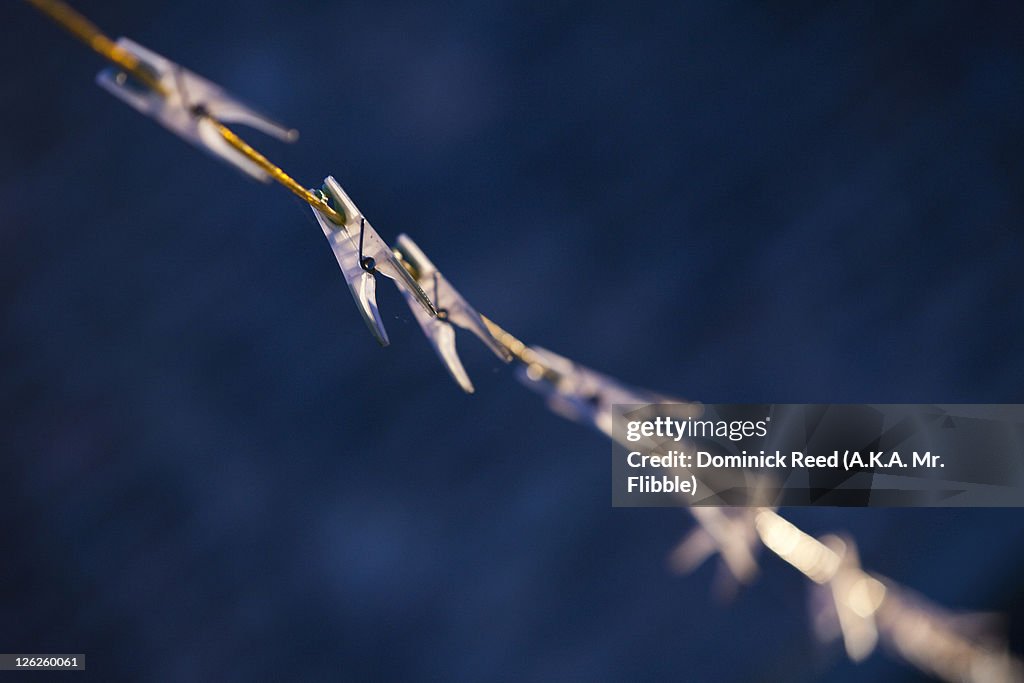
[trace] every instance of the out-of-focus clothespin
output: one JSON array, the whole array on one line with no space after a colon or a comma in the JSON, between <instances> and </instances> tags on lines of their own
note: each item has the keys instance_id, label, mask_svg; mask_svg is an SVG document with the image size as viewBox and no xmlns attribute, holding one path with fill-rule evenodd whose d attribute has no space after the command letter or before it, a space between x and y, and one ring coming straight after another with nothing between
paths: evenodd
<instances>
[{"instance_id":1,"label":"out-of-focus clothespin","mask_svg":"<svg viewBox=\"0 0 1024 683\"><path fill-rule=\"evenodd\" d=\"M833 574L815 589L820 593L814 602L818 613L814 615L815 626L819 639L829 640L840 634L847 654L852 661L862 661L875 649L879 634L875 616L886 595L886 588L884 584L864 571L861 567L856 546L852 538L827 535L819 540L837 555L838 563ZM827 591L828 598L822 595Z\"/></svg>"},{"instance_id":2,"label":"out-of-focus clothespin","mask_svg":"<svg viewBox=\"0 0 1024 683\"><path fill-rule=\"evenodd\" d=\"M401 265L390 248L366 220L356 206L332 176L327 176L321 190L331 205L344 219L344 225L338 225L322 212L314 207L313 212L330 244L356 303L368 327L382 346L387 346L389 342L376 302L375 274L380 274L392 280L407 299L419 305L426 316L432 318L437 316L437 312L430 300L406 269Z\"/></svg>"},{"instance_id":3,"label":"out-of-focus clothespin","mask_svg":"<svg viewBox=\"0 0 1024 683\"><path fill-rule=\"evenodd\" d=\"M478 312L470 305L438 270L411 238L403 234L398 236L395 251L420 286L430 297L437 312L435 316L429 315L408 290L402 290L403 295L426 336L449 372L463 390L472 394L474 388L456 352L454 324L473 333L493 352L506 363L513 359L508 350L491 334Z\"/></svg>"},{"instance_id":4,"label":"out-of-focus clothespin","mask_svg":"<svg viewBox=\"0 0 1024 683\"><path fill-rule=\"evenodd\" d=\"M755 553L759 546L758 537L754 521L759 508L717 507L695 507L688 509L698 524L671 553L669 561L673 570L679 573L690 573L717 552L721 560L718 584L721 594L734 593L737 584L750 584L759 572Z\"/></svg>"},{"instance_id":5,"label":"out-of-focus clothespin","mask_svg":"<svg viewBox=\"0 0 1024 683\"><path fill-rule=\"evenodd\" d=\"M217 122L238 123L252 127L283 141L292 142L298 138L298 132L275 122L232 97L215 84L156 53L123 37L117 40L116 45L139 60L140 66L164 92L160 92L132 78L124 71L116 67L106 68L97 75L97 83L106 90L140 112L150 117L185 140L258 180L267 182L271 179L265 170L226 141L217 128Z\"/></svg>"},{"instance_id":6,"label":"out-of-focus clothespin","mask_svg":"<svg viewBox=\"0 0 1024 683\"><path fill-rule=\"evenodd\" d=\"M1006 626L1004 617L990 613L952 613L890 580L879 577L886 591L875 615L881 639L902 658L936 677L950 682L977 683L1024 683L1024 664L1010 652L1005 636Z\"/></svg>"},{"instance_id":7,"label":"out-of-focus clothespin","mask_svg":"<svg viewBox=\"0 0 1024 683\"><path fill-rule=\"evenodd\" d=\"M654 392L630 388L616 380L540 347L530 346L531 362L520 370L519 377L522 384L545 395L550 409L563 417L593 427L614 440L613 426L615 415L614 405L664 403L678 402L678 400L665 397ZM626 446L633 447L627 443L622 443Z\"/></svg>"}]
</instances>

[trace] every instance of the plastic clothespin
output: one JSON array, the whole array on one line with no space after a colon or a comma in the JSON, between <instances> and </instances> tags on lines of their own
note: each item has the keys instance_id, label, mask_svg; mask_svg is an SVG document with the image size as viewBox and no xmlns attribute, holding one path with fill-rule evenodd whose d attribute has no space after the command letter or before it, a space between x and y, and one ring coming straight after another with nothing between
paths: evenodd
<instances>
[{"instance_id":1,"label":"plastic clothespin","mask_svg":"<svg viewBox=\"0 0 1024 683\"><path fill-rule=\"evenodd\" d=\"M453 324L472 332L493 352L505 362L511 361L512 357L508 350L494 338L477 312L444 277L411 238L404 234L398 236L395 250L409 266L418 284L431 298L437 312L436 316L427 315L409 291L403 290L403 295L426 336L450 374L465 392L473 394L474 388L457 354Z\"/></svg>"},{"instance_id":2,"label":"plastic clothespin","mask_svg":"<svg viewBox=\"0 0 1024 683\"><path fill-rule=\"evenodd\" d=\"M1005 616L991 613L966 612L954 613L933 603L891 580L877 577L885 591L875 612L880 638L904 659L944 680L983 682L1000 681L1024 682L1024 664L1010 653L1006 636Z\"/></svg>"},{"instance_id":3,"label":"plastic clothespin","mask_svg":"<svg viewBox=\"0 0 1024 683\"><path fill-rule=\"evenodd\" d=\"M728 507L712 506L690 506L689 510L697 525L672 552L669 563L678 573L689 573L715 554L719 555L720 563L716 579L720 595L730 597L739 585L751 583L757 576L759 569L756 559L761 544L757 524L759 516L764 512L773 511L774 507L766 507L777 487L771 475L757 472L743 471L717 474L706 473L702 477L706 489L721 493L728 492L743 493L743 498L737 498L735 504Z\"/></svg>"},{"instance_id":4,"label":"plastic clothespin","mask_svg":"<svg viewBox=\"0 0 1024 683\"><path fill-rule=\"evenodd\" d=\"M102 70L97 77L97 84L141 113L153 119L185 140L258 180L268 182L270 178L265 171L225 141L206 114L221 122L231 122L250 126L283 141L292 142L298 138L298 133L268 118L230 96L215 84L156 53L121 36L117 41L118 46L135 56L164 88L167 94L162 95L132 80L122 71L114 67Z\"/></svg>"},{"instance_id":5,"label":"plastic clothespin","mask_svg":"<svg viewBox=\"0 0 1024 683\"><path fill-rule=\"evenodd\" d=\"M523 384L545 395L550 409L567 419L589 425L611 438L615 438L613 427L615 412L613 406L625 404L682 403L677 399L673 399L645 390L633 389L611 378L540 347L530 347L530 352L537 361L534 365L519 369L519 377Z\"/></svg>"},{"instance_id":6,"label":"plastic clothespin","mask_svg":"<svg viewBox=\"0 0 1024 683\"><path fill-rule=\"evenodd\" d=\"M675 571L688 574L717 552L722 562L719 577L719 587L732 593L736 584L748 584L755 578L758 572L756 557L758 538L754 521L758 508L747 508L691 507L690 511L698 526L686 536L670 555L670 563ZM723 570L728 572L732 580L731 584L726 583Z\"/></svg>"},{"instance_id":7,"label":"plastic clothespin","mask_svg":"<svg viewBox=\"0 0 1024 683\"><path fill-rule=\"evenodd\" d=\"M878 629L875 614L886 595L886 586L864 571L861 567L857 550L852 538L827 535L819 540L840 558L835 572L818 591L828 591L828 597L818 596L814 602L820 607L815 619L817 633L822 640L829 640L836 635L841 635L847 655L854 661L863 661L874 649L878 640Z\"/></svg>"},{"instance_id":8,"label":"plastic clothespin","mask_svg":"<svg viewBox=\"0 0 1024 683\"><path fill-rule=\"evenodd\" d=\"M388 346L389 340L377 307L374 274L380 274L392 280L407 299L415 302L421 307L428 318L436 318L437 312L429 298L397 259L390 248L366 220L356 206L332 176L325 179L322 189L333 206L344 218L346 224L338 225L314 207L313 212L330 244L358 307L368 327L382 346Z\"/></svg>"}]
</instances>

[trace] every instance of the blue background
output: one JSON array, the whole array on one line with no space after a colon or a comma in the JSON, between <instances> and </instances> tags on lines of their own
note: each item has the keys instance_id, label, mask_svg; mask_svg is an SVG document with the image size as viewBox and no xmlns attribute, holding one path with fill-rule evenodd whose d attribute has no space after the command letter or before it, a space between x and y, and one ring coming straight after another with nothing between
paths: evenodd
<instances>
[{"instance_id":1,"label":"blue background","mask_svg":"<svg viewBox=\"0 0 1024 683\"><path fill-rule=\"evenodd\" d=\"M109 680L480 680L907 681L918 674L881 653L856 666L810 633L806 581L775 558L765 557L759 582L725 605L712 597L713 564L681 579L669 573L664 559L691 523L681 511L611 509L607 441L555 417L473 338L459 337L478 394L464 397L443 371L396 291L382 283L380 299L393 347L378 349L353 307L336 263L307 207L279 188L254 184L181 142L92 85L101 61L21 3L3 3L0 175L0 426L0 651L87 653L90 678ZM1020 263L1024 254L1024 11L1019 3L841 2L568 3L82 2L76 5L114 36L123 34L191 68L303 132L294 147L237 130L307 185L334 173L386 239L408 231L472 303L517 335L639 386L710 402L1022 402ZM1022 511L801 509L789 516L810 532L852 531L866 565L951 608L1009 612L1015 650L1024 650Z\"/></svg>"}]
</instances>

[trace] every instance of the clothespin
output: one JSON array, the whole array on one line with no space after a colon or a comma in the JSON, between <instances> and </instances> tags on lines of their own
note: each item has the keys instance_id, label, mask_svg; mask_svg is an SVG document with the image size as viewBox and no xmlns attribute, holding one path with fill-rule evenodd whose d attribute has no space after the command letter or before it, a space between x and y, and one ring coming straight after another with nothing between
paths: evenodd
<instances>
[{"instance_id":1,"label":"clothespin","mask_svg":"<svg viewBox=\"0 0 1024 683\"><path fill-rule=\"evenodd\" d=\"M670 564L677 573L690 573L717 552L721 560L718 580L720 592L733 593L737 584L748 584L757 576L756 550L759 546L755 523L759 508L690 507L689 510L698 525L674 550L670 557Z\"/></svg>"},{"instance_id":2,"label":"clothespin","mask_svg":"<svg viewBox=\"0 0 1024 683\"><path fill-rule=\"evenodd\" d=\"M519 377L523 384L545 395L550 409L563 417L592 427L612 438L616 436L613 432L615 405L630 404L672 403L680 402L646 390L633 389L611 378L540 347L529 347L532 362L520 370ZM622 443L628 447L633 447L627 443Z\"/></svg>"},{"instance_id":3,"label":"clothespin","mask_svg":"<svg viewBox=\"0 0 1024 683\"><path fill-rule=\"evenodd\" d=\"M421 307L428 318L436 318L437 312L429 298L397 259L391 249L365 219L359 210L333 177L328 175L321 190L337 212L344 217L344 225L339 225L331 221L325 214L314 207L313 212L330 244L356 303L368 327L382 346L386 346L390 343L376 303L374 274L380 274L392 280L407 299L415 302Z\"/></svg>"},{"instance_id":4,"label":"clothespin","mask_svg":"<svg viewBox=\"0 0 1024 683\"><path fill-rule=\"evenodd\" d=\"M411 239L403 234L398 236L395 252L422 289L430 296L436 310L436 316L428 315L409 290L401 291L409 306L425 334L448 371L465 392L473 394L474 388L457 354L453 324L472 332L493 352L506 363L513 359L508 350L491 334L480 315L457 291Z\"/></svg>"},{"instance_id":5,"label":"clothespin","mask_svg":"<svg viewBox=\"0 0 1024 683\"><path fill-rule=\"evenodd\" d=\"M875 614L880 635L887 645L906 661L942 680L973 683L1024 682L1024 664L1010 652L1005 636L1005 618L991 613L953 613L933 603L892 581L878 577L886 592Z\"/></svg>"},{"instance_id":6,"label":"clothespin","mask_svg":"<svg viewBox=\"0 0 1024 683\"><path fill-rule=\"evenodd\" d=\"M852 538L827 535L819 540L837 555L838 563L833 574L820 585L827 586L830 599L820 598L816 601L819 609L815 622L819 637L825 641L841 634L847 655L854 661L863 661L874 649L878 640L878 628L875 616L886 595L886 587L882 582L870 575L861 568L856 546Z\"/></svg>"},{"instance_id":7,"label":"clothespin","mask_svg":"<svg viewBox=\"0 0 1024 683\"><path fill-rule=\"evenodd\" d=\"M117 40L115 45L139 59L142 69L151 74L154 82L165 92L158 92L130 78L127 73L115 67L105 69L97 75L97 84L141 113L150 117L185 140L258 180L268 182L271 178L262 168L227 142L217 128L217 122L234 122L255 128L282 141L293 142L298 138L298 132L277 123L230 96L215 84L156 53L123 37Z\"/></svg>"}]
</instances>

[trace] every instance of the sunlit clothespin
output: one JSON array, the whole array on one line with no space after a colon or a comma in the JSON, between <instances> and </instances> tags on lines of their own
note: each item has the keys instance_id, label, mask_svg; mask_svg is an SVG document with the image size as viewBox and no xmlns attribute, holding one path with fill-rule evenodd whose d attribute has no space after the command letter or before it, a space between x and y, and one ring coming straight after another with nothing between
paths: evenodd
<instances>
[{"instance_id":1,"label":"sunlit clothespin","mask_svg":"<svg viewBox=\"0 0 1024 683\"><path fill-rule=\"evenodd\" d=\"M881 639L900 656L920 669L946 681L970 683L1024 682L1024 664L1010 653L1005 637L996 633L1005 631L1004 618L990 613L953 613L936 605L888 579L882 579L886 594L875 615Z\"/></svg>"},{"instance_id":2,"label":"sunlit clothespin","mask_svg":"<svg viewBox=\"0 0 1024 683\"><path fill-rule=\"evenodd\" d=\"M160 93L134 80L117 67L106 68L97 75L97 83L106 90L140 112L148 116L187 141L228 163L254 178L267 183L271 178L262 168L229 144L218 131L214 121L237 123L250 126L281 140L291 142L298 138L298 132L273 121L230 96L215 84L150 50L122 37L118 39L117 45L140 60L142 66L166 92Z\"/></svg>"},{"instance_id":3,"label":"sunlit clothespin","mask_svg":"<svg viewBox=\"0 0 1024 683\"><path fill-rule=\"evenodd\" d=\"M545 395L550 409L565 418L593 427L611 438L615 438L613 427L615 413L613 406L625 404L644 404L678 402L653 392L631 388L611 378L540 347L529 347L533 362L520 370L519 377L523 384Z\"/></svg>"},{"instance_id":4,"label":"sunlit clothespin","mask_svg":"<svg viewBox=\"0 0 1024 683\"><path fill-rule=\"evenodd\" d=\"M830 578L820 584L818 591L828 591L829 599L819 596L816 602L819 612L815 616L815 625L819 638L827 640L841 634L847 655L854 661L863 661L874 649L878 640L878 628L875 615L886 596L886 587L882 582L868 574L861 568L856 546L851 538L840 538L831 534L820 539L822 543L834 552L838 558L838 564Z\"/></svg>"},{"instance_id":5,"label":"sunlit clothespin","mask_svg":"<svg viewBox=\"0 0 1024 683\"><path fill-rule=\"evenodd\" d=\"M749 584L757 575L756 551L759 546L754 520L759 508L690 507L690 511L698 526L689 533L670 555L670 566L679 573L690 573L717 552L722 562L719 576L719 587L724 592L733 592L737 584Z\"/></svg>"},{"instance_id":6,"label":"sunlit clothespin","mask_svg":"<svg viewBox=\"0 0 1024 683\"><path fill-rule=\"evenodd\" d=\"M333 177L329 175L325 180L322 189L332 207L344 217L344 225L336 224L314 207L313 212L330 244L358 307L367 325L382 346L388 345L389 340L377 307L374 274L381 274L392 280L403 294L420 306L428 317L436 317L437 312L429 298L397 259L390 248L365 219L359 210Z\"/></svg>"},{"instance_id":7,"label":"sunlit clothespin","mask_svg":"<svg viewBox=\"0 0 1024 683\"><path fill-rule=\"evenodd\" d=\"M437 313L433 316L424 311L410 291L403 290L403 295L422 329L449 372L464 391L472 393L474 388L457 354L453 324L472 332L500 358L507 363L512 357L508 350L494 338L477 312L446 279L407 234L398 235L395 251L420 286L432 300Z\"/></svg>"}]
</instances>

